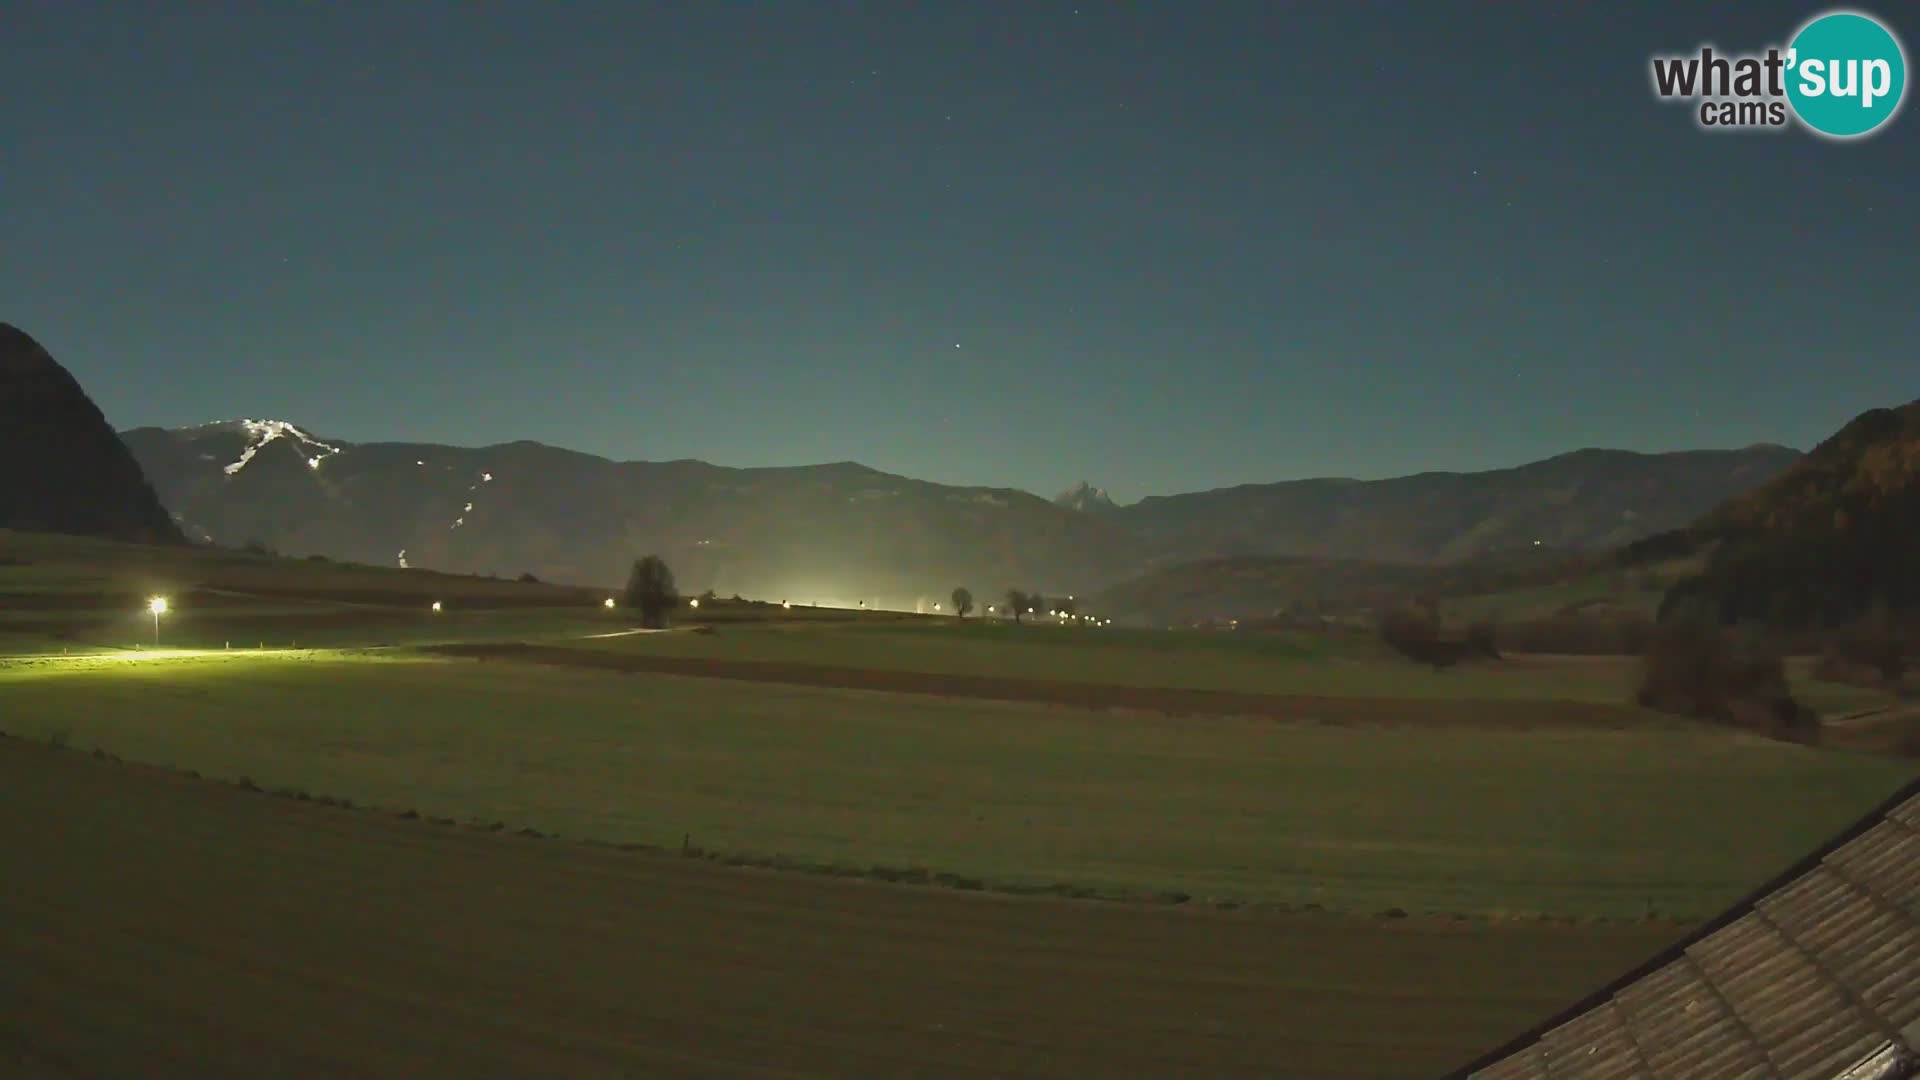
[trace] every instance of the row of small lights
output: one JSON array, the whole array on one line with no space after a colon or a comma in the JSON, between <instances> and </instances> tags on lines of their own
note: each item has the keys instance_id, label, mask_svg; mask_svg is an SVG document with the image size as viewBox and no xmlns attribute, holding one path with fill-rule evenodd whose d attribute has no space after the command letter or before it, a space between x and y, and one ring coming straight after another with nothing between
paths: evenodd
<instances>
[{"instance_id":1,"label":"row of small lights","mask_svg":"<svg viewBox=\"0 0 1920 1080\"><path fill-rule=\"evenodd\" d=\"M147 610L154 618L155 644L159 644L160 618L170 610L169 600L163 596L155 596L148 599ZM1079 615L1051 610L1047 614L1055 618L1077 619L1099 626L1111 625L1111 619L1102 620L1088 615ZM430 610L435 613L444 612L443 602L436 600L430 604ZM616 599L609 597L604 599L603 606L610 610L616 607ZM699 598L689 599L689 606L697 610L700 605ZM782 601L782 609L791 609L791 602ZM994 613L996 609L992 604L987 607L988 614ZM941 607L937 602L934 606L935 612L939 612ZM1035 609L1029 608L1026 614L1035 614Z\"/></svg>"},{"instance_id":2,"label":"row of small lights","mask_svg":"<svg viewBox=\"0 0 1920 1080\"><path fill-rule=\"evenodd\" d=\"M149 599L146 610L155 617L157 631L159 617L169 611L169 600L162 596L156 596ZM1082 620L1101 625L1110 625L1111 619L1104 620L1088 615L1081 615L1053 610L1046 613L1051 617ZM444 610L443 602L436 600L430 604L430 610L437 613ZM608 610L616 608L616 599L609 597L604 599L603 606ZM701 604L698 598L689 599L689 606L697 610ZM782 601L782 609L791 609L791 601ZM996 613L996 607L990 604L987 609L988 614ZM937 603L933 605L935 613L941 611L941 605ZM1035 609L1028 608L1026 614L1036 614Z\"/></svg>"}]
</instances>

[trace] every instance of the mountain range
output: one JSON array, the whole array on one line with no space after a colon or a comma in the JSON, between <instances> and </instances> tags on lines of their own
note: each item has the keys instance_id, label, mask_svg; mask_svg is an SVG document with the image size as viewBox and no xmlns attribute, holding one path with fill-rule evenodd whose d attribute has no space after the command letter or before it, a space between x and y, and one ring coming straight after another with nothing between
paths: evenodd
<instances>
[{"instance_id":1,"label":"mountain range","mask_svg":"<svg viewBox=\"0 0 1920 1080\"><path fill-rule=\"evenodd\" d=\"M911 607L942 598L958 584L990 597L1009 587L1088 595L1135 580L1176 592L1189 565L1217 586L1247 577L1250 559L1294 560L1279 571L1293 593L1331 565L1510 566L1532 554L1598 552L1629 544L1696 544L1712 530L1779 531L1790 508L1794 533L1882 535L1914 497L1916 406L1867 414L1808 457L1781 446L1655 454L1586 449L1505 470L1423 474L1384 480L1308 479L1153 497L1123 507L1085 481L1050 500L1017 489L939 485L850 463L738 469L695 461L621 462L526 441L473 448L411 443L351 443L286 420L240 419L177 429L139 428L116 435L73 377L25 332L0 323L0 527L97 535L152 542L199 541L367 563L600 585L619 582L637 554L660 553L686 588L805 602Z\"/></svg>"},{"instance_id":2,"label":"mountain range","mask_svg":"<svg viewBox=\"0 0 1920 1080\"><path fill-rule=\"evenodd\" d=\"M191 538L231 545L257 543L287 554L586 583L616 582L637 553L661 553L686 588L807 602L912 606L966 583L982 596L1016 585L1056 593L1084 593L1188 561L1252 555L1330 558L1411 564L1449 563L1546 545L1561 551L1605 548L1687 524L1732 495L1776 477L1801 455L1782 446L1660 454L1587 449L1516 468L1474 473L1432 473L1387 480L1316 479L1244 486L1116 504L1099 489L1083 483L1051 501L1015 489L937 485L848 463L775 468L729 468L696 461L620 462L525 441L478 448L406 443L347 443L285 421L248 419L181 429L139 428L121 436Z\"/></svg>"},{"instance_id":3,"label":"mountain range","mask_svg":"<svg viewBox=\"0 0 1920 1080\"><path fill-rule=\"evenodd\" d=\"M1123 575L1145 562L1146 552L1125 530L1019 490L936 485L848 463L776 468L729 468L696 461L620 462L525 441L475 448L403 443L348 444L282 421L241 420L177 430L135 429L122 436L191 537L231 545L258 543L283 553L465 572L535 575L548 581L618 583L637 554L658 553L670 563L682 588L806 602L903 605L945 595L956 585L1035 581L1066 589Z\"/></svg>"}]
</instances>

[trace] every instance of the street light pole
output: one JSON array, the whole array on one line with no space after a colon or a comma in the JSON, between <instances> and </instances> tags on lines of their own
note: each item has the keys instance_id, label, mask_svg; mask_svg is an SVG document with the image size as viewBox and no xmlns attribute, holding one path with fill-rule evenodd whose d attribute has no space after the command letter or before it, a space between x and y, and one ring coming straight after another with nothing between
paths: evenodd
<instances>
[{"instance_id":1,"label":"street light pole","mask_svg":"<svg viewBox=\"0 0 1920 1080\"><path fill-rule=\"evenodd\" d=\"M168 609L168 602L165 597L156 596L149 600L148 609L153 616L154 624L154 643L157 650L160 643L160 618Z\"/></svg>"}]
</instances>

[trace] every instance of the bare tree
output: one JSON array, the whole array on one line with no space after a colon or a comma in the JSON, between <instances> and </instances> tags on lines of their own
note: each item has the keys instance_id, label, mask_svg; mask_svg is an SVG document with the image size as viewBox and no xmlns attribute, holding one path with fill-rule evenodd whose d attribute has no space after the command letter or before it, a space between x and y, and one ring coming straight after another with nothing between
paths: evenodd
<instances>
[{"instance_id":1,"label":"bare tree","mask_svg":"<svg viewBox=\"0 0 1920 1080\"><path fill-rule=\"evenodd\" d=\"M955 611L960 618L964 619L974 609L974 598L970 591L965 586L954 588L950 597Z\"/></svg>"},{"instance_id":2,"label":"bare tree","mask_svg":"<svg viewBox=\"0 0 1920 1080\"><path fill-rule=\"evenodd\" d=\"M1006 602L1014 617L1016 624L1020 622L1023 616L1031 605L1032 599L1024 591L1017 589L1009 589L1006 595Z\"/></svg>"},{"instance_id":3,"label":"bare tree","mask_svg":"<svg viewBox=\"0 0 1920 1080\"><path fill-rule=\"evenodd\" d=\"M624 594L625 606L640 611L643 626L650 628L663 628L666 624L668 612L678 605L680 599L670 569L658 555L648 555L634 562Z\"/></svg>"}]
</instances>

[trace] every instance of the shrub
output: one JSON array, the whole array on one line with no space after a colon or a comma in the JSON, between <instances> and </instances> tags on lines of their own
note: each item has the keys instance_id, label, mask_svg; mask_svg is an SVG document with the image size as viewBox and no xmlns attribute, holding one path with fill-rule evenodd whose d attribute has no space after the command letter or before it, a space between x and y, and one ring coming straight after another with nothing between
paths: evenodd
<instances>
[{"instance_id":1,"label":"shrub","mask_svg":"<svg viewBox=\"0 0 1920 1080\"><path fill-rule=\"evenodd\" d=\"M1805 710L1792 699L1781 654L1757 630L1747 627L1728 629L1707 605L1689 604L1676 610L1656 627L1645 656L1642 680L1637 699L1642 705L1662 711L1759 730L1781 737L1806 737L1808 729L1817 727Z\"/></svg>"},{"instance_id":2,"label":"shrub","mask_svg":"<svg viewBox=\"0 0 1920 1080\"><path fill-rule=\"evenodd\" d=\"M1469 650L1468 644L1444 637L1439 618L1430 605L1416 605L1389 610L1381 617L1378 629L1381 640L1398 653L1418 663L1429 664L1437 669L1451 666L1459 662Z\"/></svg>"},{"instance_id":3,"label":"shrub","mask_svg":"<svg viewBox=\"0 0 1920 1080\"><path fill-rule=\"evenodd\" d=\"M541 581L536 575L531 572L523 572L517 579L520 583L533 584L537 584Z\"/></svg>"}]
</instances>

